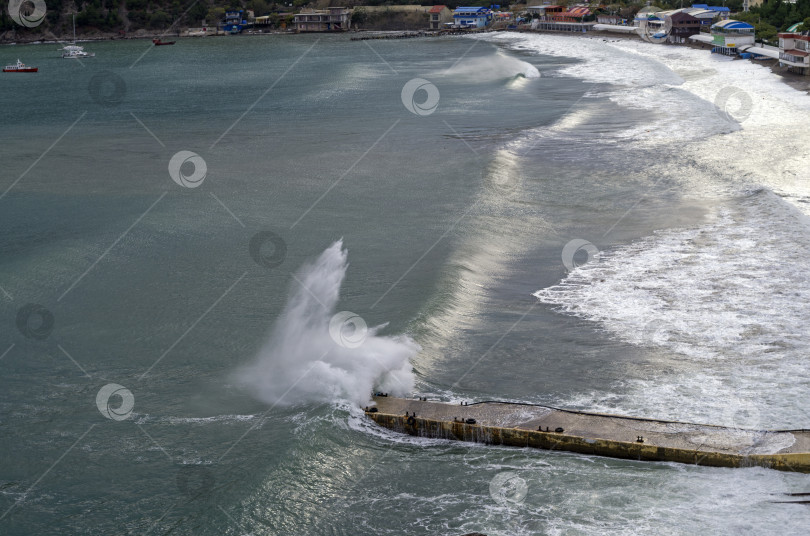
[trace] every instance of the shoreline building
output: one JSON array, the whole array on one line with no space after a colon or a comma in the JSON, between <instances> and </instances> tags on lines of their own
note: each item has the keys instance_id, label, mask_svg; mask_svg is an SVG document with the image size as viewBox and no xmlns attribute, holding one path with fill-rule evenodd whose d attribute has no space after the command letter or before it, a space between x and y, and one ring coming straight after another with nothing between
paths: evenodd
<instances>
[{"instance_id":1,"label":"shoreline building","mask_svg":"<svg viewBox=\"0 0 810 536\"><path fill-rule=\"evenodd\" d=\"M492 13L490 9L485 7L457 7L453 13L454 26L462 28L484 28L492 21Z\"/></svg>"},{"instance_id":2,"label":"shoreline building","mask_svg":"<svg viewBox=\"0 0 810 536\"><path fill-rule=\"evenodd\" d=\"M708 9L696 7L684 8L675 11L686 13L698 19L702 26L710 27L715 19L718 15L718 12Z\"/></svg>"},{"instance_id":3,"label":"shoreline building","mask_svg":"<svg viewBox=\"0 0 810 536\"><path fill-rule=\"evenodd\" d=\"M297 32L332 32L349 31L351 23L351 10L344 7L330 7L325 10L314 10L295 14L294 21Z\"/></svg>"},{"instance_id":4,"label":"shoreline building","mask_svg":"<svg viewBox=\"0 0 810 536\"><path fill-rule=\"evenodd\" d=\"M784 32L778 34L779 42L779 62L780 66L786 66L790 72L807 76L810 75L810 32L805 31L801 32L797 30L803 23L798 23L791 26Z\"/></svg>"},{"instance_id":5,"label":"shoreline building","mask_svg":"<svg viewBox=\"0 0 810 536\"><path fill-rule=\"evenodd\" d=\"M587 7L573 7L566 10L565 6L553 5L547 5L545 6L533 6L530 11L538 17L531 22L531 28L536 29L573 32L586 32L593 29L593 26L597 23L591 20L595 18ZM586 19L591 19L586 22Z\"/></svg>"},{"instance_id":6,"label":"shoreline building","mask_svg":"<svg viewBox=\"0 0 810 536\"><path fill-rule=\"evenodd\" d=\"M710 6L706 4L693 4L692 8L696 9L700 9L714 12L716 17L718 17L722 20L727 20L730 16L730 8L722 6Z\"/></svg>"},{"instance_id":7,"label":"shoreline building","mask_svg":"<svg viewBox=\"0 0 810 536\"><path fill-rule=\"evenodd\" d=\"M235 34L239 33L249 25L245 17L246 16L242 10L238 10L236 11L226 11L224 21L221 28L223 32Z\"/></svg>"},{"instance_id":8,"label":"shoreline building","mask_svg":"<svg viewBox=\"0 0 810 536\"><path fill-rule=\"evenodd\" d=\"M435 5L428 11L429 17L429 29L435 30L442 29L445 24L453 20L453 13L444 5Z\"/></svg>"},{"instance_id":9,"label":"shoreline building","mask_svg":"<svg viewBox=\"0 0 810 536\"><path fill-rule=\"evenodd\" d=\"M714 46L711 51L725 55L737 55L740 47L748 47L753 45L755 41L754 27L747 23L730 19L717 22L711 26L712 43Z\"/></svg>"},{"instance_id":10,"label":"shoreline building","mask_svg":"<svg viewBox=\"0 0 810 536\"><path fill-rule=\"evenodd\" d=\"M701 21L695 17L683 11L679 11L670 16L671 24L670 36L669 40L673 43L685 43L688 38L692 36L700 33Z\"/></svg>"},{"instance_id":11,"label":"shoreline building","mask_svg":"<svg viewBox=\"0 0 810 536\"><path fill-rule=\"evenodd\" d=\"M615 25L626 25L627 20L619 15L600 14L596 16L596 20L598 24Z\"/></svg>"}]
</instances>

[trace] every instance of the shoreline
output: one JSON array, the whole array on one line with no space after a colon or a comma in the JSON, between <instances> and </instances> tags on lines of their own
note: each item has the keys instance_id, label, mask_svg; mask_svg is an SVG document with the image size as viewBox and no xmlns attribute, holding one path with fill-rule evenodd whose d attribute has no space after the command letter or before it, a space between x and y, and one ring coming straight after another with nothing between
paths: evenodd
<instances>
[{"instance_id":1,"label":"shoreline","mask_svg":"<svg viewBox=\"0 0 810 536\"><path fill-rule=\"evenodd\" d=\"M156 38L184 38L233 37L225 33L216 33L202 36L198 35L187 35L190 29L185 28L172 32L149 32L145 30L138 30L135 35L122 35L110 33L77 35L76 42L91 42L137 40L152 40ZM737 56L733 61L750 61L755 64L767 67L785 83L794 89L810 95L810 76L805 76L790 72L786 67L780 67L777 59L757 60L746 60ZM546 35L559 35L606 41L619 40L642 40L634 33L618 33L594 30L583 34L544 30L492 30L498 32L502 31ZM442 33L431 30L416 30L394 31L362 29L333 33L337 35L341 34L354 35L350 40L361 40L355 37L359 34L373 38L389 38L390 34L414 34L408 37L440 37ZM0 45L7 46L46 44L56 44L72 42L71 36L63 38L55 36L51 38L40 38L22 41L6 40L5 34L0 37ZM295 30L246 31L243 36L298 35ZM654 46L664 46L687 47L706 51L710 53L711 45L699 42L687 42L680 44L663 44ZM453 35L461 35L453 31Z\"/></svg>"}]
</instances>

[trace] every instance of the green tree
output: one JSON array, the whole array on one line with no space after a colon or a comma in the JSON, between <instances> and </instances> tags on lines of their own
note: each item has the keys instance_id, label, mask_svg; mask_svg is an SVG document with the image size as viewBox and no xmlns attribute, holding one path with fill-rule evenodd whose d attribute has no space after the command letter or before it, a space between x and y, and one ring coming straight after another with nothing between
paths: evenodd
<instances>
[{"instance_id":1,"label":"green tree","mask_svg":"<svg viewBox=\"0 0 810 536\"><path fill-rule=\"evenodd\" d=\"M168 13L158 10L149 17L148 27L152 29L163 29L171 24L171 18Z\"/></svg>"},{"instance_id":2,"label":"green tree","mask_svg":"<svg viewBox=\"0 0 810 536\"><path fill-rule=\"evenodd\" d=\"M357 26L365 23L368 19L368 14L366 10L362 7L354 8L351 17L351 22L352 26Z\"/></svg>"},{"instance_id":3,"label":"green tree","mask_svg":"<svg viewBox=\"0 0 810 536\"><path fill-rule=\"evenodd\" d=\"M147 0L126 0L126 7L127 11L142 11L146 9L147 5Z\"/></svg>"},{"instance_id":4,"label":"green tree","mask_svg":"<svg viewBox=\"0 0 810 536\"><path fill-rule=\"evenodd\" d=\"M187 16L188 20L192 23L192 25L200 23L200 21L206 17L209 9L207 3L202 1L197 1L189 10Z\"/></svg>"},{"instance_id":5,"label":"green tree","mask_svg":"<svg viewBox=\"0 0 810 536\"><path fill-rule=\"evenodd\" d=\"M758 39L769 42L774 40L777 36L778 31L776 27L770 24L766 23L755 24L755 34Z\"/></svg>"},{"instance_id":6,"label":"green tree","mask_svg":"<svg viewBox=\"0 0 810 536\"><path fill-rule=\"evenodd\" d=\"M249 9L253 11L256 17L261 16L269 13L270 10L269 5L266 0L253 0L249 4Z\"/></svg>"},{"instance_id":7,"label":"green tree","mask_svg":"<svg viewBox=\"0 0 810 536\"><path fill-rule=\"evenodd\" d=\"M221 7L213 7L207 11L206 20L209 25L215 25L219 22L223 20L225 15L225 9Z\"/></svg>"}]
</instances>

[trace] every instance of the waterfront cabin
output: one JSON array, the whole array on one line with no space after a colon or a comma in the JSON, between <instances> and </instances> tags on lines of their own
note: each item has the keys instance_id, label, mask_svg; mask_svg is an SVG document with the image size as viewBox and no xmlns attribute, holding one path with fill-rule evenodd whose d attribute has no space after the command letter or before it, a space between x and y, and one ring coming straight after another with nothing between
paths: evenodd
<instances>
[{"instance_id":1,"label":"waterfront cabin","mask_svg":"<svg viewBox=\"0 0 810 536\"><path fill-rule=\"evenodd\" d=\"M532 6L525 9L533 16L535 15L541 19L539 20L546 20L544 17L547 15L551 15L554 13L562 13L566 9L562 6L555 6L550 5L546 6ZM551 18L547 19L551 21Z\"/></svg>"},{"instance_id":2,"label":"waterfront cabin","mask_svg":"<svg viewBox=\"0 0 810 536\"><path fill-rule=\"evenodd\" d=\"M236 11L226 11L224 21L222 25L222 29L224 32L234 34L239 33L248 26L247 20L245 18L245 13L241 10Z\"/></svg>"},{"instance_id":3,"label":"waterfront cabin","mask_svg":"<svg viewBox=\"0 0 810 536\"><path fill-rule=\"evenodd\" d=\"M714 17L718 17L722 20L727 20L730 15L730 8L722 6L710 6L706 4L693 4L691 8L696 9L710 11L714 13Z\"/></svg>"},{"instance_id":4,"label":"waterfront cabin","mask_svg":"<svg viewBox=\"0 0 810 536\"><path fill-rule=\"evenodd\" d=\"M733 20L724 20L711 25L712 42L714 46L712 52L728 55L737 55L739 47L751 46L755 43L754 27L750 24L744 22Z\"/></svg>"},{"instance_id":5,"label":"waterfront cabin","mask_svg":"<svg viewBox=\"0 0 810 536\"><path fill-rule=\"evenodd\" d=\"M454 25L463 28L484 28L492 21L492 13L490 9L485 7L457 7L453 13Z\"/></svg>"},{"instance_id":6,"label":"waterfront cabin","mask_svg":"<svg viewBox=\"0 0 810 536\"><path fill-rule=\"evenodd\" d=\"M349 31L351 22L351 10L344 7L330 7L325 10L315 10L298 13L293 17L297 32L330 32Z\"/></svg>"},{"instance_id":7,"label":"waterfront cabin","mask_svg":"<svg viewBox=\"0 0 810 536\"><path fill-rule=\"evenodd\" d=\"M688 14L698 19L702 26L710 27L717 15L717 12L708 9L698 8L693 7L677 10Z\"/></svg>"},{"instance_id":8,"label":"waterfront cabin","mask_svg":"<svg viewBox=\"0 0 810 536\"><path fill-rule=\"evenodd\" d=\"M803 23L797 23L788 28L785 32L778 34L779 42L779 60L780 66L786 66L790 72L803 75L810 75L810 32L797 30Z\"/></svg>"},{"instance_id":9,"label":"waterfront cabin","mask_svg":"<svg viewBox=\"0 0 810 536\"><path fill-rule=\"evenodd\" d=\"M553 20L557 22L572 22L581 23L585 18L590 16L591 14L590 10L586 7L575 7L563 12L553 15Z\"/></svg>"},{"instance_id":10,"label":"waterfront cabin","mask_svg":"<svg viewBox=\"0 0 810 536\"><path fill-rule=\"evenodd\" d=\"M661 8L654 6L648 6L639 10L636 14L633 21L633 25L637 27L642 27L652 21L655 22L661 22L663 18L658 15L663 12Z\"/></svg>"},{"instance_id":11,"label":"waterfront cabin","mask_svg":"<svg viewBox=\"0 0 810 536\"><path fill-rule=\"evenodd\" d=\"M600 14L596 16L597 23L601 24L612 25L623 25L628 21L619 15L614 15Z\"/></svg>"},{"instance_id":12,"label":"waterfront cabin","mask_svg":"<svg viewBox=\"0 0 810 536\"><path fill-rule=\"evenodd\" d=\"M453 20L453 16L450 10L444 5L435 5L428 11L429 17L429 29L436 30L443 28L445 24Z\"/></svg>"},{"instance_id":13,"label":"waterfront cabin","mask_svg":"<svg viewBox=\"0 0 810 536\"><path fill-rule=\"evenodd\" d=\"M546 5L542 6L534 6L528 10L534 15L536 14L541 21L552 21L555 15L560 14L566 10L564 6L556 5Z\"/></svg>"},{"instance_id":14,"label":"waterfront cabin","mask_svg":"<svg viewBox=\"0 0 810 536\"><path fill-rule=\"evenodd\" d=\"M538 17L532 21L531 29L537 29L557 31L578 32L586 32L593 29L595 22L592 21L593 17L590 11L587 7L574 7L568 10L565 7L556 5L550 5L546 6L538 6L544 8L541 10L534 10ZM586 23L586 19L592 20Z\"/></svg>"},{"instance_id":15,"label":"waterfront cabin","mask_svg":"<svg viewBox=\"0 0 810 536\"><path fill-rule=\"evenodd\" d=\"M689 37L700 33L701 21L695 17L683 11L679 11L669 16L672 24L670 32L670 42L677 43L684 43Z\"/></svg>"}]
</instances>

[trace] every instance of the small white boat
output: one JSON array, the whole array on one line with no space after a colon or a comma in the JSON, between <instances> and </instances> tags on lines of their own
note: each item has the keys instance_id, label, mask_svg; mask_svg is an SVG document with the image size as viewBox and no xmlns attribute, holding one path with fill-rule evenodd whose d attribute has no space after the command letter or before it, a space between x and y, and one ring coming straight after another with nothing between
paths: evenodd
<instances>
[{"instance_id":1,"label":"small white boat","mask_svg":"<svg viewBox=\"0 0 810 536\"><path fill-rule=\"evenodd\" d=\"M62 48L62 57L68 59L76 59L90 57L94 57L96 54L85 52L82 46L77 45L68 45Z\"/></svg>"},{"instance_id":2,"label":"small white boat","mask_svg":"<svg viewBox=\"0 0 810 536\"><path fill-rule=\"evenodd\" d=\"M89 53L84 51L84 47L76 44L75 17L75 13L73 16L73 40L71 44L67 45L62 48L62 58L69 59L79 59L83 58L94 57L96 53Z\"/></svg>"}]
</instances>

